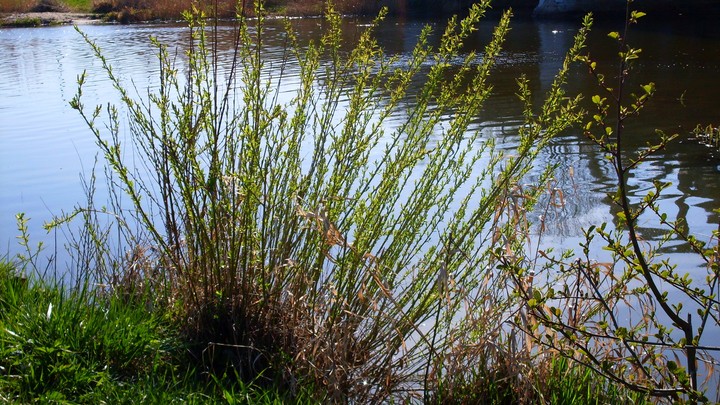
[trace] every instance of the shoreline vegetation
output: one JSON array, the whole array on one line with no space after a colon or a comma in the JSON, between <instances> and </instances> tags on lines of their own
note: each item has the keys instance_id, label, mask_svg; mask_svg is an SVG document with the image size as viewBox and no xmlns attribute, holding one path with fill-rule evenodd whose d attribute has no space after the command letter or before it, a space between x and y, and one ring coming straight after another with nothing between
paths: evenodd
<instances>
[{"instance_id":1,"label":"shoreline vegetation","mask_svg":"<svg viewBox=\"0 0 720 405\"><path fill-rule=\"evenodd\" d=\"M74 24L79 25L106 22L130 23L156 21L182 21L184 12L192 7L192 0L161 0L155 1L131 0L8 0L0 4L0 27L27 27ZM280 0L266 2L265 11L268 15L296 17L318 17L324 14L326 0ZM343 0L334 3L334 7L339 13L349 15L376 15L379 9L378 2ZM236 17L236 2L231 0L220 0L213 11L208 15L222 19L232 19ZM251 1L246 1L244 7L245 15L252 16L255 12Z\"/></svg>"},{"instance_id":2,"label":"shoreline vegetation","mask_svg":"<svg viewBox=\"0 0 720 405\"><path fill-rule=\"evenodd\" d=\"M2 0L0 4L0 27L35 27L73 24L78 25L113 22L124 23L183 21L182 13L194 4L194 0ZM402 1L380 0L338 0L333 2L333 9L343 15L349 15L373 17L384 7L388 7L391 15L442 18L458 14L462 15L474 1L462 0L451 2L434 2L430 0ZM269 16L282 17L322 17L327 9L328 0L270 0L265 3L264 13ZM487 12L499 16L505 9L512 8L515 18L569 19L579 20L584 12L572 11L534 16L533 11L538 2L530 0L497 0ZM689 18L714 20L720 11L720 7L713 7L704 12L699 8L659 5L651 16L658 22ZM228 20L235 19L239 8L234 0L218 0L212 7L204 10L208 16ZM622 19L622 11L615 8L606 9L594 7L595 19ZM252 0L239 0L244 16L253 16L254 9Z\"/></svg>"},{"instance_id":3,"label":"shoreline vegetation","mask_svg":"<svg viewBox=\"0 0 720 405\"><path fill-rule=\"evenodd\" d=\"M71 12L12 12L14 13L0 14L0 27L36 27L66 25L83 25L101 23L103 22L102 16L94 14Z\"/></svg>"},{"instance_id":4,"label":"shoreline vegetation","mask_svg":"<svg viewBox=\"0 0 720 405\"><path fill-rule=\"evenodd\" d=\"M234 346L227 344L216 344L199 358L189 354L193 348L179 333L172 317L162 311L149 311L143 300L115 294L98 295L86 285L70 288L45 280L20 276L15 267L7 261L0 260L0 403L34 403L193 404L221 403L232 404L309 404L341 402L323 398L323 388L299 384L295 387L276 385L261 376L249 381L231 364L209 371L205 363L209 357L233 356ZM630 392L595 375L589 369L575 365L562 358L554 358L534 372L528 373L523 362L477 371L488 374L482 388L465 387L466 392L456 392L457 403L497 403L598 404L648 404L646 395ZM448 403L435 398L427 403Z\"/></svg>"},{"instance_id":5,"label":"shoreline vegetation","mask_svg":"<svg viewBox=\"0 0 720 405\"><path fill-rule=\"evenodd\" d=\"M466 52L467 43L491 4L485 0L471 7L464 18L451 17L444 28L425 26L407 60L387 55L374 36L386 9L350 43L342 30L341 8L324 7L321 38L303 43L290 23L285 26L287 60L280 71L263 60L265 17L290 13L290 3L259 2L233 26L234 48L230 60L218 50L215 19L232 10L217 2L207 10L194 7L183 14L191 40L180 64L176 53L156 39L158 85L142 93L114 73L111 57L80 27L76 27L120 97L117 106L90 98L83 87L99 78L78 71L77 91L69 104L83 119L98 148L97 164L81 178L85 197L74 209L45 223L46 231L64 236L71 269L52 280L42 244L33 244L25 215L17 214L19 254L0 262L0 402L147 403L464 403L575 404L698 403L706 400L698 363L706 364L709 380L717 361L703 331L720 325L720 267L719 231L703 242L663 212L657 201L667 184L658 183L640 200L626 190L634 169L676 136L660 134L656 143L632 152L623 145L625 121L640 113L655 91L654 82L631 89L627 81L641 50L630 47L631 28L645 13L628 10L625 30L607 35L619 49L617 66L602 66L591 58L586 39L593 25L592 15L585 16L546 94L533 95L527 76L517 78L517 102L524 109L514 151L507 152L471 124L492 93L492 76L510 26L511 12L504 12L482 50ZM532 213L548 213L563 202L551 165L539 167L537 158L560 133L577 127L606 154L617 173L617 191L608 195L618 211L613 223L588 227L580 252L539 249L544 227L533 223ZM685 244L707 263L707 276L696 281L662 254L663 243ZM571 94L567 85L577 64L586 68L602 95ZM640 215L655 215L667 231L655 247L636 233ZM291 70L297 74L291 101L276 96ZM95 12L100 4L77 1L67 9ZM140 0L122 0L131 15L143 15ZM610 250L613 262L597 263L594 249ZM107 183L108 195L99 195L98 181ZM104 13L122 12L113 1ZM618 88L604 78L619 77Z\"/></svg>"}]
</instances>

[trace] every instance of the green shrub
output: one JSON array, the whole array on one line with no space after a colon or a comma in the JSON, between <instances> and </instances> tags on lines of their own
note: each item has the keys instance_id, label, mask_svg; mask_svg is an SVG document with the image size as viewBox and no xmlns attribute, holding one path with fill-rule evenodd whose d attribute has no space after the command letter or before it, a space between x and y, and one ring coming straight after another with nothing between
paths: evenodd
<instances>
[{"instance_id":1,"label":"green shrub","mask_svg":"<svg viewBox=\"0 0 720 405\"><path fill-rule=\"evenodd\" d=\"M602 66L587 53L577 58L586 66L597 86L598 93L589 97L592 112L586 119L584 133L605 155L613 172L616 190L608 195L615 214L614 223L593 225L584 230L585 240L581 245L582 253L574 257L553 258L550 265L527 272L534 259L525 255L523 243L517 243L517 251L500 252L499 257L507 271L514 275L516 294L525 301L525 308L518 312L531 321L522 323L540 345L551 348L605 377L632 390L670 401L695 403L707 401L704 384L717 378L714 374L718 350L707 333L720 327L720 303L716 295L720 284L719 259L720 228L703 240L693 235L683 219L670 217L663 209L663 193L671 185L656 179L650 184L630 185L634 172L655 153L665 148L678 134L666 134L659 130L654 141L632 151L628 146L627 122L641 112L655 93L656 83L641 84L632 92L628 84L642 50L629 45L633 27L646 13L631 9L632 0L628 2L625 26L623 32L610 32L608 36L618 51L617 65L609 68ZM681 245L705 265L702 270L682 259L676 260L666 254L671 245L673 250ZM643 239L639 223L653 220L663 232L650 241ZM611 252L606 262L595 261L596 248ZM592 16L586 16L585 26L592 25Z\"/></svg>"},{"instance_id":2,"label":"green shrub","mask_svg":"<svg viewBox=\"0 0 720 405\"><path fill-rule=\"evenodd\" d=\"M443 364L468 346L486 344L489 337L501 333L506 314L518 305L506 290L506 274L495 271L495 252L508 246L499 230L511 231L518 220L513 191L533 166L535 156L554 136L579 120L578 99L566 96L563 87L570 63L585 38L582 31L542 105L534 106L526 78L518 79L518 92L527 121L520 129L518 149L508 156L469 126L492 90L488 80L509 25L510 13L504 14L483 53L464 53L464 43L490 4L486 0L472 7L464 20L451 19L437 47L430 44L431 27L424 28L410 60L402 63L384 53L372 36L383 15L346 51L338 15L329 7L321 40L301 45L287 24L288 62L300 75L292 102L278 102L277 93L285 74L263 63L264 9L256 4L257 20L240 19L235 27L236 44L231 62L223 64L213 42L215 29L198 10L186 14L193 42L181 73L165 45L157 44L160 66L159 87L144 98L133 95L115 74L99 46L85 36L121 96L122 105L86 109L82 95L86 74L79 77L79 91L71 104L85 118L105 158L111 193L108 208L95 208L91 191L88 205L52 225L80 216L83 220L78 271L121 291L149 291L154 300L146 305L168 310L192 345L191 351L214 376L230 375L295 394L304 386L316 387L322 401L378 402L428 396L450 373ZM117 258L109 229L118 229L129 254ZM537 197L552 171L547 167L539 188L528 195ZM414 81L425 83L416 96L407 92ZM518 209L531 210L538 198L527 198ZM115 221L106 228L98 217L105 215ZM531 352L516 357L532 363Z\"/></svg>"}]
</instances>

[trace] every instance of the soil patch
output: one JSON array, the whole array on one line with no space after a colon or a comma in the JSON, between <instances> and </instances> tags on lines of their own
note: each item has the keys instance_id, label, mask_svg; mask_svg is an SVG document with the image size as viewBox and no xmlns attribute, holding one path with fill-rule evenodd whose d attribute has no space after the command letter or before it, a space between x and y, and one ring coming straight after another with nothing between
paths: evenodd
<instances>
[{"instance_id":1,"label":"soil patch","mask_svg":"<svg viewBox=\"0 0 720 405\"><path fill-rule=\"evenodd\" d=\"M82 13L59 12L30 12L26 13L16 13L0 14L0 27L39 26L62 25L70 25L68 24L79 25L94 24L102 22L97 15Z\"/></svg>"}]
</instances>

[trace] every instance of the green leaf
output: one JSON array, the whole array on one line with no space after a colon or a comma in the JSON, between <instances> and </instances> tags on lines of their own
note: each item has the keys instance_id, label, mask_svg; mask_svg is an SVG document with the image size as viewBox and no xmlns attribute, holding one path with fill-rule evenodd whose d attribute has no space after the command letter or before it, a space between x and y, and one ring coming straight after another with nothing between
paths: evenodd
<instances>
[{"instance_id":1,"label":"green leaf","mask_svg":"<svg viewBox=\"0 0 720 405\"><path fill-rule=\"evenodd\" d=\"M616 215L621 221L626 222L626 216L624 212L621 211L616 214Z\"/></svg>"},{"instance_id":2,"label":"green leaf","mask_svg":"<svg viewBox=\"0 0 720 405\"><path fill-rule=\"evenodd\" d=\"M619 32L615 31L608 33L608 37L618 40L620 37Z\"/></svg>"}]
</instances>

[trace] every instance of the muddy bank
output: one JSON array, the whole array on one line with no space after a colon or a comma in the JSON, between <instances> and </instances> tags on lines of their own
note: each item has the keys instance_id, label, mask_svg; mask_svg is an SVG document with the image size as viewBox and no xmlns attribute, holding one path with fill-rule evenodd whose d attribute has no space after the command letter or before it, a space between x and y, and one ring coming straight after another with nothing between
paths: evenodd
<instances>
[{"instance_id":1,"label":"muddy bank","mask_svg":"<svg viewBox=\"0 0 720 405\"><path fill-rule=\"evenodd\" d=\"M85 13L59 12L29 12L27 13L12 13L0 14L0 27L32 27L37 26L74 25L81 25L101 23L102 21L99 16Z\"/></svg>"}]
</instances>

